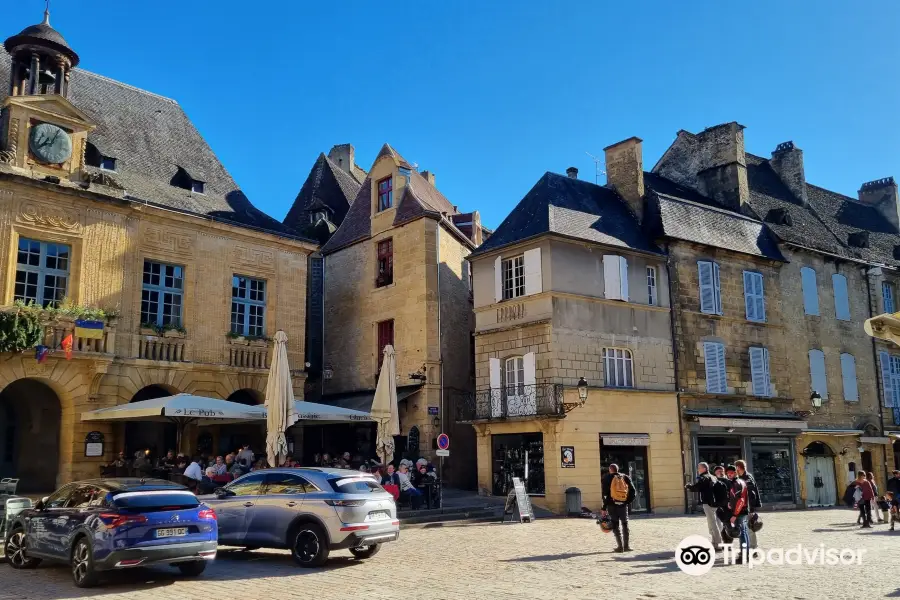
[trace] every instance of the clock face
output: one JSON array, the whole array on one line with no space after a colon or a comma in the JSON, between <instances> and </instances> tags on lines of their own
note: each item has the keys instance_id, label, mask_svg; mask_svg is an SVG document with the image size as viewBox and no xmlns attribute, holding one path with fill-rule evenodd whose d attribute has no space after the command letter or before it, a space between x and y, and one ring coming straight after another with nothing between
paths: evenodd
<instances>
[{"instance_id":1,"label":"clock face","mask_svg":"<svg viewBox=\"0 0 900 600\"><path fill-rule=\"evenodd\" d=\"M68 160L72 153L72 143L69 134L61 128L55 125L47 123L40 123L31 128L29 144L31 151L38 160L50 164L60 164Z\"/></svg>"}]
</instances>

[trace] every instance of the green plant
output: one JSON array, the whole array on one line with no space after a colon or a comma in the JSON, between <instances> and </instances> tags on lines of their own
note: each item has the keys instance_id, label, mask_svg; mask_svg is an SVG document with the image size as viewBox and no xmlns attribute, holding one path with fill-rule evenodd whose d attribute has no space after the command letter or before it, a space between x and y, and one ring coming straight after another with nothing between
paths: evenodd
<instances>
[{"instance_id":1,"label":"green plant","mask_svg":"<svg viewBox=\"0 0 900 600\"><path fill-rule=\"evenodd\" d=\"M263 341L267 342L270 341L270 338L264 335L248 335L244 337L248 340L255 341Z\"/></svg>"},{"instance_id":2,"label":"green plant","mask_svg":"<svg viewBox=\"0 0 900 600\"><path fill-rule=\"evenodd\" d=\"M23 304L22 306L16 305L13 310L0 311L0 352L21 352L35 347L43 341L44 329L41 318L39 313L28 306Z\"/></svg>"},{"instance_id":3,"label":"green plant","mask_svg":"<svg viewBox=\"0 0 900 600\"><path fill-rule=\"evenodd\" d=\"M227 331L226 336L230 339L235 339L243 337L242 334L232 331Z\"/></svg>"},{"instance_id":4,"label":"green plant","mask_svg":"<svg viewBox=\"0 0 900 600\"><path fill-rule=\"evenodd\" d=\"M35 315L40 319L48 319L62 317L98 321L103 321L110 316L116 316L118 312L114 315L103 309L77 305L73 304L69 298L63 298L57 306L53 306L43 307L31 301L27 302L20 300L14 301L14 306L18 309L23 310Z\"/></svg>"}]
</instances>

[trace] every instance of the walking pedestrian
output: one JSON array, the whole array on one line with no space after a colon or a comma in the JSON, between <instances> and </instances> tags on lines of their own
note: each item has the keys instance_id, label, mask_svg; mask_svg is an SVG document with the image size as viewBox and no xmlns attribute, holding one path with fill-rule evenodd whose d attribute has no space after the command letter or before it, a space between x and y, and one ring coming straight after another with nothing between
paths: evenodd
<instances>
[{"instance_id":1,"label":"walking pedestrian","mask_svg":"<svg viewBox=\"0 0 900 600\"><path fill-rule=\"evenodd\" d=\"M613 529L617 544L615 551L620 553L632 550L629 543L630 534L628 517L629 506L636 496L636 490L630 477L619 472L618 464L610 464L608 468L608 474L603 477L602 482L603 510L600 517L608 516L612 519Z\"/></svg>"},{"instance_id":2,"label":"walking pedestrian","mask_svg":"<svg viewBox=\"0 0 900 600\"><path fill-rule=\"evenodd\" d=\"M731 525L738 527L740 532L739 536L741 551L737 558L738 563L743 563L743 552L750 549L750 531L748 526L749 510L749 489L744 480L738 476L736 465L726 465L725 470L727 477L730 482L728 510Z\"/></svg>"},{"instance_id":3,"label":"walking pedestrian","mask_svg":"<svg viewBox=\"0 0 900 600\"><path fill-rule=\"evenodd\" d=\"M894 470L892 473L892 477L887 481L886 488L886 492L891 492L894 494L894 498L900 498L900 470Z\"/></svg>"},{"instance_id":4,"label":"walking pedestrian","mask_svg":"<svg viewBox=\"0 0 900 600\"><path fill-rule=\"evenodd\" d=\"M878 492L877 484L873 472L867 472L867 481L871 484L874 495L870 502L870 509L879 523L886 522L877 504Z\"/></svg>"},{"instance_id":5,"label":"walking pedestrian","mask_svg":"<svg viewBox=\"0 0 900 600\"><path fill-rule=\"evenodd\" d=\"M875 496L871 483L867 480L865 472L861 471L857 474L856 485L862 493L861 498L858 503L862 524L861 528L871 528L872 517L871 514L871 501Z\"/></svg>"},{"instance_id":6,"label":"walking pedestrian","mask_svg":"<svg viewBox=\"0 0 900 600\"><path fill-rule=\"evenodd\" d=\"M747 471L747 462L741 459L735 462L737 477L744 481L747 488L749 504L748 509L749 513L753 513L762 506L759 491L756 483L751 473ZM754 549L758 547L756 532L749 528L750 548Z\"/></svg>"},{"instance_id":7,"label":"walking pedestrian","mask_svg":"<svg viewBox=\"0 0 900 600\"><path fill-rule=\"evenodd\" d=\"M722 544L721 533L722 525L719 520L716 513L717 505L714 492L714 487L717 479L709 472L709 464L701 461L698 465L698 474L696 480L693 484L686 484L684 489L699 493L699 500L706 517L709 533L714 547L717 548Z\"/></svg>"}]
</instances>

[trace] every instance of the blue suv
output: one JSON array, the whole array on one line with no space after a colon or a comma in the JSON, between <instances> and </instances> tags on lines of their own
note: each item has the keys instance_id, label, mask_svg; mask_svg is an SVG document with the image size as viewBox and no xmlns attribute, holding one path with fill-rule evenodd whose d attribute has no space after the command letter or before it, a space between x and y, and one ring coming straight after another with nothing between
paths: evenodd
<instances>
[{"instance_id":1,"label":"blue suv","mask_svg":"<svg viewBox=\"0 0 900 600\"><path fill-rule=\"evenodd\" d=\"M35 568L42 560L70 563L75 586L88 587L97 584L100 572L156 564L173 564L186 576L197 576L203 572L207 561L215 558L217 545L217 523L215 511L203 504L186 487L168 481L152 479L96 479L68 484L16 516L9 525L4 547L8 562L15 569Z\"/></svg>"}]
</instances>

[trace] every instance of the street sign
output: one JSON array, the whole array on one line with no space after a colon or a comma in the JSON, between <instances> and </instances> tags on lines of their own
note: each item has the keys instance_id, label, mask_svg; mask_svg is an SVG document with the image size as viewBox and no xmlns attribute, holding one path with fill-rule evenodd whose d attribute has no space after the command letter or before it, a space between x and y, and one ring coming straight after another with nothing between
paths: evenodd
<instances>
[{"instance_id":1,"label":"street sign","mask_svg":"<svg viewBox=\"0 0 900 600\"><path fill-rule=\"evenodd\" d=\"M436 455L440 457L445 457L450 455L450 451L445 449L439 449L436 451Z\"/></svg>"},{"instance_id":2,"label":"street sign","mask_svg":"<svg viewBox=\"0 0 900 600\"><path fill-rule=\"evenodd\" d=\"M439 450L448 450L450 443L449 437L446 433L441 433L437 439L437 445Z\"/></svg>"}]
</instances>

